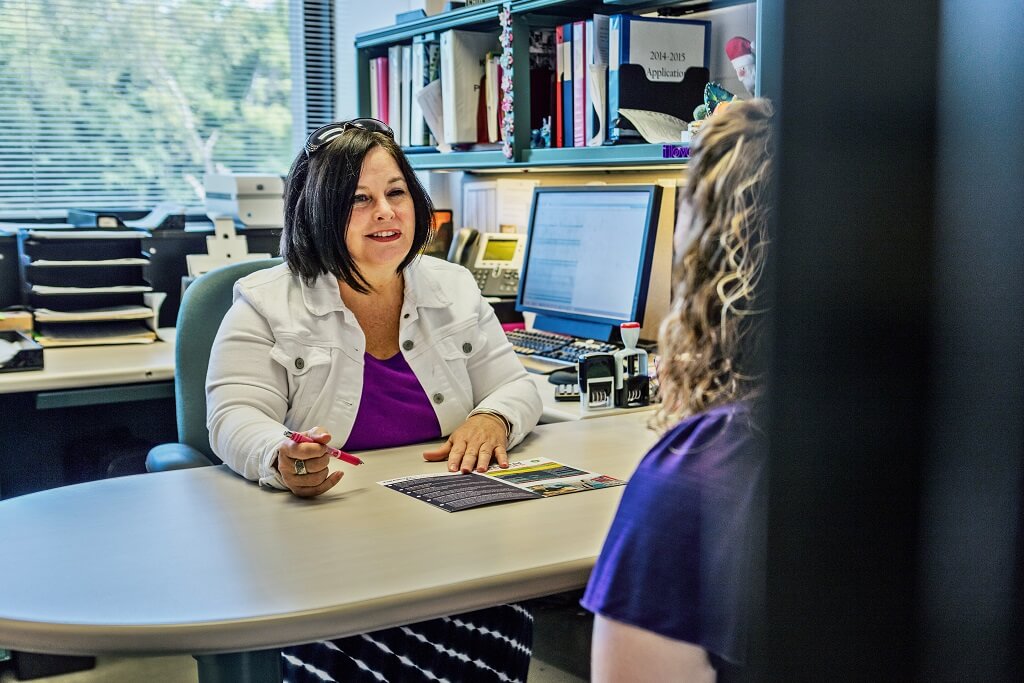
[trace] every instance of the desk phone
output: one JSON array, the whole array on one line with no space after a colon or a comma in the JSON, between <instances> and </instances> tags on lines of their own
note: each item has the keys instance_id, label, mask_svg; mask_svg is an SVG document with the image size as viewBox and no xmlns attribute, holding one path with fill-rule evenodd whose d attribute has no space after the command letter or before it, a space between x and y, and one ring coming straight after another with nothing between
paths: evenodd
<instances>
[{"instance_id":1,"label":"desk phone","mask_svg":"<svg viewBox=\"0 0 1024 683\"><path fill-rule=\"evenodd\" d=\"M522 266L526 236L518 233L481 233L471 228L462 228L454 239L449 255L449 260L465 266L472 272L483 295L489 297L514 298L518 292L520 270Z\"/></svg>"}]
</instances>

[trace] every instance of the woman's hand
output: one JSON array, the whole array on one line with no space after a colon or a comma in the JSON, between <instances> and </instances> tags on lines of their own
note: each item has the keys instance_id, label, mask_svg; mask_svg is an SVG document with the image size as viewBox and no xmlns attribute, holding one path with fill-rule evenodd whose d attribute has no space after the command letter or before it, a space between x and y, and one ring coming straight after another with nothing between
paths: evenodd
<instances>
[{"instance_id":1,"label":"woman's hand","mask_svg":"<svg viewBox=\"0 0 1024 683\"><path fill-rule=\"evenodd\" d=\"M329 443L331 435L318 426L303 433L317 443L296 443L289 439L284 439L277 448L278 457L274 465L279 472L287 488L294 494L301 497L315 497L334 487L344 474L341 470L330 473L328 467L330 457L325 450L325 445Z\"/></svg>"},{"instance_id":2,"label":"woman's hand","mask_svg":"<svg viewBox=\"0 0 1024 683\"><path fill-rule=\"evenodd\" d=\"M508 468L506 429L503 422L495 415L479 414L471 416L449 436L448 440L438 448L424 453L424 459L428 461L439 461L447 459L449 472L460 471L467 474L474 469L479 472L486 472L493 457L502 468Z\"/></svg>"}]
</instances>

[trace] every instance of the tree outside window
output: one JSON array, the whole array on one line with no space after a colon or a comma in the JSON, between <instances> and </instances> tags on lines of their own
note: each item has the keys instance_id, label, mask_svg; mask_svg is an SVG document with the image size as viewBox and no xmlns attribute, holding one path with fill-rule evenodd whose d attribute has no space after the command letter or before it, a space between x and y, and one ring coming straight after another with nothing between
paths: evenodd
<instances>
[{"instance_id":1,"label":"tree outside window","mask_svg":"<svg viewBox=\"0 0 1024 683\"><path fill-rule=\"evenodd\" d=\"M329 3L288 0L118 0L99 3L88 0L5 0L0 3L0 216L48 216L67 208L149 207L166 200L192 205L203 203L202 175L222 171L284 174L306 127L319 122L307 121L305 106L311 86L330 90L330 73L307 79L305 35L322 30L329 38L329 21L321 22Z\"/></svg>"}]
</instances>

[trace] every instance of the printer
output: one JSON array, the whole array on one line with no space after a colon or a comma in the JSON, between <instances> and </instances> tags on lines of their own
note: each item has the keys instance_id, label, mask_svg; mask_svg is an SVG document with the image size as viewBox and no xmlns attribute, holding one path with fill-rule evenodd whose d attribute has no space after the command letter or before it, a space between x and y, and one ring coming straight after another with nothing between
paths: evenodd
<instances>
[{"instance_id":1,"label":"printer","mask_svg":"<svg viewBox=\"0 0 1024 683\"><path fill-rule=\"evenodd\" d=\"M204 176L205 206L207 214L213 219L217 217L232 217L243 226L249 228L269 228L282 229L284 221L284 179L278 175L243 174L227 173L209 173Z\"/></svg>"}]
</instances>

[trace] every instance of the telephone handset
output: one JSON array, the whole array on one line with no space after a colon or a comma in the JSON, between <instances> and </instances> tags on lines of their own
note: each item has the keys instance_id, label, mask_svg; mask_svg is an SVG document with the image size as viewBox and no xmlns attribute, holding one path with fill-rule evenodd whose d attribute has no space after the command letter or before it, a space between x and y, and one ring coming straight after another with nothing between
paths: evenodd
<instances>
[{"instance_id":1,"label":"telephone handset","mask_svg":"<svg viewBox=\"0 0 1024 683\"><path fill-rule=\"evenodd\" d=\"M525 235L514 233L482 233L472 228L461 228L455 236L448 254L448 260L467 267L473 274L484 296L512 298L516 296L519 282L519 273L522 266L525 243Z\"/></svg>"},{"instance_id":2,"label":"telephone handset","mask_svg":"<svg viewBox=\"0 0 1024 683\"><path fill-rule=\"evenodd\" d=\"M447 260L470 268L475 259L477 249L476 244L479 237L479 232L472 228L464 227L457 232L453 239L447 256Z\"/></svg>"}]
</instances>

